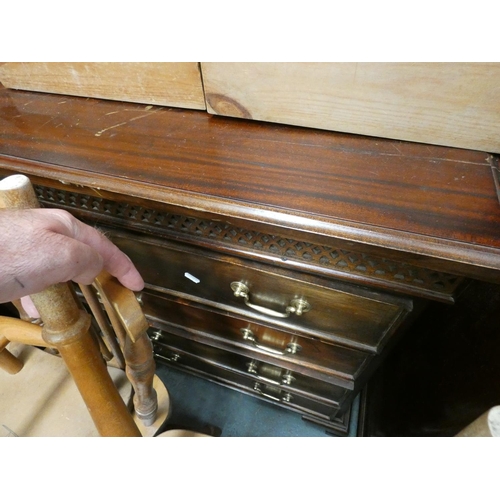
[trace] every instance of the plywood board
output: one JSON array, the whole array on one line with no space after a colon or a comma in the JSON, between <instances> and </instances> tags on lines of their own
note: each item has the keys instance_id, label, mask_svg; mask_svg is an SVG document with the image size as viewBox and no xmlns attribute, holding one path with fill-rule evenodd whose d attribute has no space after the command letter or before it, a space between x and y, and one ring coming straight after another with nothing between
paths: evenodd
<instances>
[{"instance_id":1,"label":"plywood board","mask_svg":"<svg viewBox=\"0 0 500 500\"><path fill-rule=\"evenodd\" d=\"M208 112L216 114L330 130L499 153L500 149L500 63L201 63Z\"/></svg>"},{"instance_id":2,"label":"plywood board","mask_svg":"<svg viewBox=\"0 0 500 500\"><path fill-rule=\"evenodd\" d=\"M0 82L8 88L78 96L99 98L157 105L161 105L193 109L205 109L205 104L200 72L198 62L179 63L56 63L10 62L0 65Z\"/></svg>"}]
</instances>

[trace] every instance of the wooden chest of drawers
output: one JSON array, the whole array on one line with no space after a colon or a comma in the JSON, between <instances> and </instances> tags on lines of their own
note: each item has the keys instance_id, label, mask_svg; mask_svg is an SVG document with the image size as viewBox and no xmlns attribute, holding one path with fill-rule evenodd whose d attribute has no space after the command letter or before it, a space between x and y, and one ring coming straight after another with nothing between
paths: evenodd
<instances>
[{"instance_id":1,"label":"wooden chest of drawers","mask_svg":"<svg viewBox=\"0 0 500 500\"><path fill-rule=\"evenodd\" d=\"M156 108L146 119L133 119L145 110L138 105L65 97L63 106L60 97L3 90L0 94L0 105L13 111L0 124L0 176L21 172L31 177L42 205L67 209L77 217L100 228L131 257L147 282L141 298L158 360L289 409L340 434L347 432L351 403L397 339L430 300L451 302L469 277L500 282L500 211L488 158L482 153L388 141L209 116L201 112ZM115 113L126 113L132 120L114 128L105 121Z\"/></svg>"},{"instance_id":2,"label":"wooden chest of drawers","mask_svg":"<svg viewBox=\"0 0 500 500\"><path fill-rule=\"evenodd\" d=\"M168 214L139 205L115 201L104 192L97 196L85 186L68 185L55 189L49 179L34 178L36 192L43 206L67 209L80 219L101 228L109 238L131 258L145 279L146 287L141 296L143 309L151 325L150 332L158 362L168 364L297 412L307 419L325 426L330 432L342 435L348 432L351 404L386 353L386 348L411 322L425 304L425 299L356 283L356 279L335 279L321 272L287 266L288 259L273 262L257 259L226 244L223 252L217 240L209 244L186 234L184 224L167 223L168 229L159 230L143 220L185 220L181 214ZM442 280L436 288L442 295L459 286L460 280L452 275L438 273L433 277ZM198 219L195 226L207 224L206 219ZM299 245L293 239L287 238L288 245ZM402 265L405 271L413 267Z\"/></svg>"},{"instance_id":3,"label":"wooden chest of drawers","mask_svg":"<svg viewBox=\"0 0 500 500\"><path fill-rule=\"evenodd\" d=\"M167 364L289 409L337 434L348 433L352 402L383 358L387 347L416 316L425 303L425 299L362 285L355 280L335 279L320 272L287 266L287 259L279 263L253 258L228 245L222 252L217 241L209 245L187 235L183 224L160 230L145 223L133 222L147 214L153 220L184 220L181 214L168 214L139 205L115 201L108 193L95 193L87 187L71 184L55 189L52 180L34 176L35 189L42 206L66 209L82 220L99 228L131 258L145 279L146 287L140 296L143 309L151 325L150 334L158 362ZM460 279L438 272L441 294L459 285ZM289 245L300 244L288 238ZM203 226L204 218L196 222Z\"/></svg>"}]
</instances>

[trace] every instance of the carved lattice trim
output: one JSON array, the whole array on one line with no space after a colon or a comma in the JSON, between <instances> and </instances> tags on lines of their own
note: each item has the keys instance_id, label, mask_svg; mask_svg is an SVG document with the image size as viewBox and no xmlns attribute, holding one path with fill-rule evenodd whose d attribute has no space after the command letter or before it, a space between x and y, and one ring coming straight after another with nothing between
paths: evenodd
<instances>
[{"instance_id":1,"label":"carved lattice trim","mask_svg":"<svg viewBox=\"0 0 500 500\"><path fill-rule=\"evenodd\" d=\"M86 194L72 192L41 186L35 186L36 192L41 202L59 206L68 210L72 208L104 215L117 219L133 221L135 226L158 227L173 233L180 233L194 236L198 239L224 242L226 247L245 248L261 254L270 254L278 257L283 261L292 260L343 273L371 278L380 281L405 284L415 288L451 295L461 279L449 274L430 270L360 252L306 242L237 227L229 223L165 212L126 203L112 201Z\"/></svg>"}]
</instances>

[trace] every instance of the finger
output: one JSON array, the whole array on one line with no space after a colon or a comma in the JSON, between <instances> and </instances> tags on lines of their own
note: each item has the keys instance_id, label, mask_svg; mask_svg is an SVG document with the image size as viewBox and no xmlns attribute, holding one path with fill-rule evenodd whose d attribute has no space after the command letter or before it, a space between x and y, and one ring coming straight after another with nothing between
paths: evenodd
<instances>
[{"instance_id":1,"label":"finger","mask_svg":"<svg viewBox=\"0 0 500 500\"><path fill-rule=\"evenodd\" d=\"M58 255L59 273L63 273L65 277L64 281L72 281L87 285L91 284L95 278L102 270L104 266L104 260L100 253L90 246L75 239L60 235L56 235L60 238L62 238L61 245L63 249Z\"/></svg>"},{"instance_id":2,"label":"finger","mask_svg":"<svg viewBox=\"0 0 500 500\"><path fill-rule=\"evenodd\" d=\"M40 315L36 307L33 302L29 296L23 296L25 297L21 297L20 301L23 308L27 315L31 318L40 318Z\"/></svg>"},{"instance_id":3,"label":"finger","mask_svg":"<svg viewBox=\"0 0 500 500\"><path fill-rule=\"evenodd\" d=\"M102 259L102 265L110 274L114 276L126 287L134 291L142 290L144 286L144 282L141 276L128 256L125 254L100 232L76 219L67 212L60 210L51 210L52 214L55 218L55 225L52 229L88 246L100 255ZM81 277L87 279L87 274L84 270ZM74 281L79 281L75 277ZM80 281L85 284L89 284L82 281Z\"/></svg>"}]
</instances>

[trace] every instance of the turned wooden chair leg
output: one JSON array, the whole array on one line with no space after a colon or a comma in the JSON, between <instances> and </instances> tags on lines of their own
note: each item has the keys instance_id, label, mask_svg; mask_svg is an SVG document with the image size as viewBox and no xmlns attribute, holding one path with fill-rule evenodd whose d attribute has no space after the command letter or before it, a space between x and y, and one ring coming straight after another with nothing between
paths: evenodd
<instances>
[{"instance_id":1,"label":"turned wooden chair leg","mask_svg":"<svg viewBox=\"0 0 500 500\"><path fill-rule=\"evenodd\" d=\"M68 284L62 283L50 287L42 292L32 295L31 298L40 315L43 322L42 336L46 342L58 350L75 382L94 422L98 431L101 436L126 436L141 437L141 434L112 380L96 343L89 332L91 320L89 315L80 309ZM15 175L0 181L0 208L38 208L39 204L30 182L26 176Z\"/></svg>"},{"instance_id":2,"label":"turned wooden chair leg","mask_svg":"<svg viewBox=\"0 0 500 500\"><path fill-rule=\"evenodd\" d=\"M107 371L107 367L101 355L99 348L89 332L90 322L90 316L79 308L74 301L67 284L59 284L31 297L43 320L42 336L47 343L57 349L63 359L79 390L100 435L105 436L123 436L140 437L141 434Z\"/></svg>"},{"instance_id":3,"label":"turned wooden chair leg","mask_svg":"<svg viewBox=\"0 0 500 500\"><path fill-rule=\"evenodd\" d=\"M156 368L154 360L153 347L147 333L149 325L135 296L132 292L119 285L116 280L104 270L95 280L95 284L108 317L122 347L125 361L127 376L134 389L134 409L137 416L145 426L151 426L155 422L158 408L158 398L153 384Z\"/></svg>"},{"instance_id":4,"label":"turned wooden chair leg","mask_svg":"<svg viewBox=\"0 0 500 500\"><path fill-rule=\"evenodd\" d=\"M95 290L92 286L79 284L79 286L86 301L101 331L108 349L112 354L116 364L121 369L125 370L125 361L124 356L116 337L103 311Z\"/></svg>"},{"instance_id":5,"label":"turned wooden chair leg","mask_svg":"<svg viewBox=\"0 0 500 500\"><path fill-rule=\"evenodd\" d=\"M126 362L127 360L126 371L127 375L134 388L134 410L145 426L149 426L155 423L158 406L157 395L153 385L153 381L155 373L155 361L154 363L152 344L146 333L145 333L133 343L129 337L126 337L124 351Z\"/></svg>"}]
</instances>

